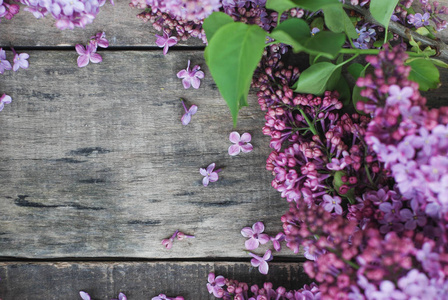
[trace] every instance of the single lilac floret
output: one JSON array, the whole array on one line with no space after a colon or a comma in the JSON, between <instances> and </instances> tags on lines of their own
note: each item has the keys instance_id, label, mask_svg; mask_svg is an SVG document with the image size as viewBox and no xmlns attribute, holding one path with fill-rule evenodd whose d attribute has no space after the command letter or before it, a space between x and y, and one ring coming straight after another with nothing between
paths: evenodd
<instances>
[{"instance_id":1,"label":"single lilac floret","mask_svg":"<svg viewBox=\"0 0 448 300\"><path fill-rule=\"evenodd\" d=\"M251 260L251 265L255 267L258 267L258 269L260 273L265 275L267 274L269 269L268 262L269 260L270 262L273 258L271 250L267 250L263 256L263 257L258 256L252 253L249 253L249 255L253 257Z\"/></svg>"},{"instance_id":2,"label":"single lilac floret","mask_svg":"<svg viewBox=\"0 0 448 300\"><path fill-rule=\"evenodd\" d=\"M8 95L4 94L0 97L0 111L2 111L4 107L5 104L10 104L12 102L12 98Z\"/></svg>"},{"instance_id":3,"label":"single lilac floret","mask_svg":"<svg viewBox=\"0 0 448 300\"><path fill-rule=\"evenodd\" d=\"M18 71L19 68L26 69L29 67L29 63L27 60L29 57L30 56L26 53L21 53L19 54L15 53L13 61L14 62L13 67L13 71Z\"/></svg>"},{"instance_id":4,"label":"single lilac floret","mask_svg":"<svg viewBox=\"0 0 448 300\"><path fill-rule=\"evenodd\" d=\"M200 71L200 67L197 65L191 70L189 69L190 65L190 60L188 60L188 63L187 68L182 70L177 73L177 78L182 78L182 82L185 89L187 89L191 86L196 89L198 89L200 85L200 79L204 78L204 72Z\"/></svg>"},{"instance_id":5,"label":"single lilac floret","mask_svg":"<svg viewBox=\"0 0 448 300\"><path fill-rule=\"evenodd\" d=\"M409 16L408 14L408 23L411 24L412 24L417 28L429 25L430 14L427 12L423 14L417 13L414 15L410 14Z\"/></svg>"},{"instance_id":6,"label":"single lilac floret","mask_svg":"<svg viewBox=\"0 0 448 300\"><path fill-rule=\"evenodd\" d=\"M409 98L413 95L414 91L411 87L405 87L401 89L398 85L391 85L389 88L389 96L386 101L386 104L390 106L398 105L399 107L408 108L411 106L411 102L410 102Z\"/></svg>"},{"instance_id":7,"label":"single lilac floret","mask_svg":"<svg viewBox=\"0 0 448 300\"><path fill-rule=\"evenodd\" d=\"M174 46L178 41L176 37L170 37L168 33L169 32L164 31L163 34L163 36L155 35L156 37L156 43L159 47L163 48L163 54L166 55L170 47Z\"/></svg>"},{"instance_id":8,"label":"single lilac floret","mask_svg":"<svg viewBox=\"0 0 448 300\"><path fill-rule=\"evenodd\" d=\"M127 298L125 294L123 293L119 293L118 298L119 299L110 299L113 300L127 300Z\"/></svg>"},{"instance_id":9,"label":"single lilac floret","mask_svg":"<svg viewBox=\"0 0 448 300\"><path fill-rule=\"evenodd\" d=\"M217 276L216 278L214 273L209 273L208 278L207 288L209 293L214 295L217 298L222 298L224 291L222 287L223 286L225 285L225 278L222 276Z\"/></svg>"},{"instance_id":10,"label":"single lilac floret","mask_svg":"<svg viewBox=\"0 0 448 300\"><path fill-rule=\"evenodd\" d=\"M102 57L97 53L96 52L96 48L94 44L92 43L88 43L85 49L81 44L76 44L75 48L78 54L80 55L77 60L78 67L84 67L88 65L89 61L93 63L99 63L102 61Z\"/></svg>"},{"instance_id":11,"label":"single lilac floret","mask_svg":"<svg viewBox=\"0 0 448 300\"><path fill-rule=\"evenodd\" d=\"M337 196L331 197L330 195L326 194L322 197L323 201L322 204L324 209L329 212L332 212L334 208L336 214L341 215L343 211L343 210L340 204L341 202L341 198Z\"/></svg>"},{"instance_id":12,"label":"single lilac floret","mask_svg":"<svg viewBox=\"0 0 448 300\"><path fill-rule=\"evenodd\" d=\"M192 115L194 115L197 111L198 107L196 105L192 105L188 110L183 100L181 98L181 101L185 111L185 114L182 116L181 121L183 125L188 125L191 120Z\"/></svg>"},{"instance_id":13,"label":"single lilac floret","mask_svg":"<svg viewBox=\"0 0 448 300\"><path fill-rule=\"evenodd\" d=\"M263 233L265 228L263 223L261 222L255 222L257 223L253 224L252 228L248 227L242 228L241 233L244 237L249 238L245 243L245 247L249 250L253 250L257 248L261 244L265 244L271 239L268 235Z\"/></svg>"},{"instance_id":14,"label":"single lilac floret","mask_svg":"<svg viewBox=\"0 0 448 300\"><path fill-rule=\"evenodd\" d=\"M312 36L313 36L319 32L320 32L320 29L316 27L312 28L312 29L310 33Z\"/></svg>"},{"instance_id":15,"label":"single lilac floret","mask_svg":"<svg viewBox=\"0 0 448 300\"><path fill-rule=\"evenodd\" d=\"M242 137L238 132L237 132L232 132L231 134L230 132L229 140L235 145L231 145L228 150L229 155L234 156L238 155L241 151L245 153L252 152L253 148L252 144L248 143L251 141L251 135L248 133L243 133Z\"/></svg>"},{"instance_id":16,"label":"single lilac floret","mask_svg":"<svg viewBox=\"0 0 448 300\"><path fill-rule=\"evenodd\" d=\"M215 165L215 163L211 163L206 169L200 168L200 173L203 177L204 175L203 182L202 180L204 186L208 186L209 182L216 182L218 179L218 173L222 170L220 169L214 171Z\"/></svg>"}]
</instances>

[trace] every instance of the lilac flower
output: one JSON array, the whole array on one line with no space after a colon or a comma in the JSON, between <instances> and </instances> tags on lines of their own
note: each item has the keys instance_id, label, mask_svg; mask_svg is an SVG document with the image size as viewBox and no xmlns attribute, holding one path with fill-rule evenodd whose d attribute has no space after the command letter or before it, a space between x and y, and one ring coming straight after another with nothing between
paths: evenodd
<instances>
[{"instance_id":1,"label":"lilac flower","mask_svg":"<svg viewBox=\"0 0 448 300\"><path fill-rule=\"evenodd\" d=\"M189 69L190 65L190 60L188 60L188 63L187 68L182 70L177 73L177 77L183 79L182 82L185 89L187 89L191 86L196 89L198 89L200 85L200 79L204 78L204 72L199 70L201 69L200 68L197 64L192 70Z\"/></svg>"},{"instance_id":2,"label":"lilac flower","mask_svg":"<svg viewBox=\"0 0 448 300\"><path fill-rule=\"evenodd\" d=\"M427 219L424 213L420 211L418 213L414 212L413 212L409 209L405 208L405 209L400 210L400 215L403 221L406 222L404 226L406 230L414 230L418 226L417 225L421 227L425 226L427 222Z\"/></svg>"},{"instance_id":3,"label":"lilac flower","mask_svg":"<svg viewBox=\"0 0 448 300\"><path fill-rule=\"evenodd\" d=\"M118 298L119 299L110 299L113 300L127 300L127 298L125 294L123 293L119 293Z\"/></svg>"},{"instance_id":4,"label":"lilac flower","mask_svg":"<svg viewBox=\"0 0 448 300\"><path fill-rule=\"evenodd\" d=\"M91 298L89 294L83 291L80 291L79 293L81 298L84 300L91 300Z\"/></svg>"},{"instance_id":5,"label":"lilac flower","mask_svg":"<svg viewBox=\"0 0 448 300\"><path fill-rule=\"evenodd\" d=\"M390 281L386 280L385 280L380 283L380 289L379 291L375 291L370 294L371 298L370 299L378 300L383 299L405 300L407 298L400 290L396 289L395 284Z\"/></svg>"},{"instance_id":6,"label":"lilac flower","mask_svg":"<svg viewBox=\"0 0 448 300\"><path fill-rule=\"evenodd\" d=\"M409 16L408 14L408 22L409 24L413 24L416 28L429 25L430 14L427 12L423 14L417 13L414 15L410 14Z\"/></svg>"},{"instance_id":7,"label":"lilac flower","mask_svg":"<svg viewBox=\"0 0 448 300\"><path fill-rule=\"evenodd\" d=\"M5 104L8 104L12 102L12 98L8 95L4 94L0 97L0 111L2 111L4 107Z\"/></svg>"},{"instance_id":8,"label":"lilac flower","mask_svg":"<svg viewBox=\"0 0 448 300\"><path fill-rule=\"evenodd\" d=\"M91 36L91 40L94 41L95 45L100 47L103 48L107 48L109 45L109 43L107 39L106 38L105 32L98 32L95 36Z\"/></svg>"},{"instance_id":9,"label":"lilac flower","mask_svg":"<svg viewBox=\"0 0 448 300\"><path fill-rule=\"evenodd\" d=\"M6 60L6 53L1 47L0 49L0 74L3 74L5 70L10 70L13 68L8 60Z\"/></svg>"},{"instance_id":10,"label":"lilac flower","mask_svg":"<svg viewBox=\"0 0 448 300\"><path fill-rule=\"evenodd\" d=\"M403 89L402 89L397 85L391 85L389 88L389 96L386 101L387 106L388 105L393 106L398 104L399 106L400 107L409 108L411 105L409 98L413 95L414 91L411 87L403 87Z\"/></svg>"},{"instance_id":11,"label":"lilac flower","mask_svg":"<svg viewBox=\"0 0 448 300\"><path fill-rule=\"evenodd\" d=\"M185 114L182 116L181 121L183 125L188 125L191 120L191 116L195 114L196 113L198 108L196 105L192 105L187 111L187 109L183 100L181 98L181 101L185 111Z\"/></svg>"},{"instance_id":12,"label":"lilac flower","mask_svg":"<svg viewBox=\"0 0 448 300\"><path fill-rule=\"evenodd\" d=\"M62 9L65 15L69 16L73 15L74 11L79 12L81 12L85 9L84 4L82 1L72 0L70 1L65 1L64 6Z\"/></svg>"},{"instance_id":13,"label":"lilac flower","mask_svg":"<svg viewBox=\"0 0 448 300\"><path fill-rule=\"evenodd\" d=\"M209 182L216 182L218 179L218 173L222 170L220 169L214 171L215 165L215 163L211 163L206 169L200 168L200 173L203 177L204 175L203 182L202 180L204 186L208 186Z\"/></svg>"},{"instance_id":14,"label":"lilac flower","mask_svg":"<svg viewBox=\"0 0 448 300\"><path fill-rule=\"evenodd\" d=\"M316 27L312 28L311 32L310 32L313 37L316 33L320 32L320 29Z\"/></svg>"},{"instance_id":15,"label":"lilac flower","mask_svg":"<svg viewBox=\"0 0 448 300\"><path fill-rule=\"evenodd\" d=\"M222 287L223 286L225 285L225 278L222 276L217 276L216 278L214 273L209 273L208 278L207 288L210 294L213 293L214 296L218 298L222 298L224 291Z\"/></svg>"},{"instance_id":16,"label":"lilac flower","mask_svg":"<svg viewBox=\"0 0 448 300\"><path fill-rule=\"evenodd\" d=\"M228 150L229 155L234 156L238 155L241 151L245 153L252 152L253 148L252 144L248 143L251 141L251 135L248 133L244 133L240 138L240 134L237 132L232 132L231 134L230 132L229 140L235 145L231 145Z\"/></svg>"},{"instance_id":17,"label":"lilac flower","mask_svg":"<svg viewBox=\"0 0 448 300\"><path fill-rule=\"evenodd\" d=\"M263 257L258 256L252 253L249 253L249 255L253 257L251 260L251 265L255 267L258 267L258 269L260 273L265 275L268 273L269 267L267 262L272 260L273 258L271 250L267 250L263 256Z\"/></svg>"},{"instance_id":18,"label":"lilac flower","mask_svg":"<svg viewBox=\"0 0 448 300\"><path fill-rule=\"evenodd\" d=\"M176 37L170 37L167 31L163 31L163 36L155 35L157 39L156 38L156 43L159 47L163 48L163 54L166 55L169 49L169 47L174 46L178 41Z\"/></svg>"},{"instance_id":19,"label":"lilac flower","mask_svg":"<svg viewBox=\"0 0 448 300\"><path fill-rule=\"evenodd\" d=\"M179 240L182 240L188 238L194 238L196 237L192 235L188 235L184 233L179 231L176 236L177 236L178 241Z\"/></svg>"},{"instance_id":20,"label":"lilac flower","mask_svg":"<svg viewBox=\"0 0 448 300\"><path fill-rule=\"evenodd\" d=\"M274 237L270 237L271 242L272 241L274 249L277 251L281 251L281 242L285 240L285 236L286 237L284 233L280 232Z\"/></svg>"},{"instance_id":21,"label":"lilac flower","mask_svg":"<svg viewBox=\"0 0 448 300\"><path fill-rule=\"evenodd\" d=\"M27 69L29 65L29 62L26 60L30 57L29 56L27 53L23 53L19 54L16 53L13 60L14 62L13 69L14 71L18 71L19 68Z\"/></svg>"},{"instance_id":22,"label":"lilac flower","mask_svg":"<svg viewBox=\"0 0 448 300\"><path fill-rule=\"evenodd\" d=\"M268 235L263 233L265 228L263 223L261 222L255 222L257 223L253 224L252 228L248 227L243 228L240 233L245 237L250 239L246 240L245 245L246 249L250 250L254 250L258 247L260 243L262 244L266 244L270 239Z\"/></svg>"},{"instance_id":23,"label":"lilac flower","mask_svg":"<svg viewBox=\"0 0 448 300\"><path fill-rule=\"evenodd\" d=\"M337 196L331 197L330 195L326 194L322 196L323 202L323 206L326 211L331 212L333 211L333 208L335 210L336 214L341 215L343 211L341 205L340 206L341 200L341 198Z\"/></svg>"},{"instance_id":24,"label":"lilac flower","mask_svg":"<svg viewBox=\"0 0 448 300\"><path fill-rule=\"evenodd\" d=\"M167 250L171 249L175 238L179 231L180 230L176 230L172 236L168 239L163 239L161 243L162 243L163 247L164 245Z\"/></svg>"},{"instance_id":25,"label":"lilac flower","mask_svg":"<svg viewBox=\"0 0 448 300\"><path fill-rule=\"evenodd\" d=\"M78 67L84 67L88 65L90 60L93 63L98 63L102 61L102 57L97 53L96 52L96 47L92 44L94 43L88 43L85 49L81 44L76 44L75 48L78 54L80 55L77 60Z\"/></svg>"}]
</instances>

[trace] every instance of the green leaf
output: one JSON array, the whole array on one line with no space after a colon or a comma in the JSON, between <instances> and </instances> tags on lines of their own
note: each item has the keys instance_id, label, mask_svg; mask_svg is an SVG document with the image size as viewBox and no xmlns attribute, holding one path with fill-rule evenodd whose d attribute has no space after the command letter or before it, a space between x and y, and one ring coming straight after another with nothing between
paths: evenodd
<instances>
[{"instance_id":1,"label":"green leaf","mask_svg":"<svg viewBox=\"0 0 448 300\"><path fill-rule=\"evenodd\" d=\"M332 5L324 7L323 10L325 21L326 26L332 31L337 33L344 32L346 33L348 37L353 39L358 38L358 34L353 24L340 3L337 5Z\"/></svg>"},{"instance_id":2,"label":"green leaf","mask_svg":"<svg viewBox=\"0 0 448 300\"><path fill-rule=\"evenodd\" d=\"M319 17L317 18L316 18L311 22L310 27L313 28L317 28L321 31L325 30L324 29L324 19L320 17Z\"/></svg>"},{"instance_id":3,"label":"green leaf","mask_svg":"<svg viewBox=\"0 0 448 300\"><path fill-rule=\"evenodd\" d=\"M408 78L409 80L417 82L419 85L419 90L423 91L427 91L429 89L437 88L440 82L440 76L439 72L437 68L431 60L421 58L419 59L415 59L405 64L411 66L411 71Z\"/></svg>"},{"instance_id":4,"label":"green leaf","mask_svg":"<svg viewBox=\"0 0 448 300\"><path fill-rule=\"evenodd\" d=\"M294 52L298 53L299 52L304 51L312 55L323 55L330 58L334 58L339 52L345 41L345 36L342 34L338 34L327 31L320 32L313 36L310 35L310 30L308 24L302 19L293 18L285 21L275 28L270 35L273 38L278 41L292 46Z\"/></svg>"},{"instance_id":5,"label":"green leaf","mask_svg":"<svg viewBox=\"0 0 448 300\"><path fill-rule=\"evenodd\" d=\"M428 36L430 33L428 29L424 27L418 27L420 28L416 29L416 32L421 35L426 36Z\"/></svg>"},{"instance_id":6,"label":"green leaf","mask_svg":"<svg viewBox=\"0 0 448 300\"><path fill-rule=\"evenodd\" d=\"M280 16L283 12L293 8L297 7L297 4L293 2L295 1L285 0L267 0L266 4L266 8L269 9L279 12L278 13Z\"/></svg>"},{"instance_id":7,"label":"green leaf","mask_svg":"<svg viewBox=\"0 0 448 300\"><path fill-rule=\"evenodd\" d=\"M205 19L202 27L204 28L208 42L210 42L215 33L223 26L230 23L233 23L234 21L230 16L222 12L213 12L210 16Z\"/></svg>"},{"instance_id":8,"label":"green leaf","mask_svg":"<svg viewBox=\"0 0 448 300\"><path fill-rule=\"evenodd\" d=\"M339 80L341 72L341 68L340 67L328 62L319 62L309 67L309 68L302 72L300 76L296 86L295 91L301 93L307 93L317 95L321 95L327 90L333 90Z\"/></svg>"},{"instance_id":9,"label":"green leaf","mask_svg":"<svg viewBox=\"0 0 448 300\"><path fill-rule=\"evenodd\" d=\"M359 63L353 63L349 65L347 69L350 74L356 79L359 77L361 73L364 69L366 67Z\"/></svg>"},{"instance_id":10,"label":"green leaf","mask_svg":"<svg viewBox=\"0 0 448 300\"><path fill-rule=\"evenodd\" d=\"M370 11L374 19L376 20L382 25L387 29L393 12L398 3L399 0L371 0L370 3Z\"/></svg>"},{"instance_id":11,"label":"green leaf","mask_svg":"<svg viewBox=\"0 0 448 300\"><path fill-rule=\"evenodd\" d=\"M448 64L440 60L431 58L430 59L434 64L434 65L444 68L448 68Z\"/></svg>"},{"instance_id":12,"label":"green leaf","mask_svg":"<svg viewBox=\"0 0 448 300\"><path fill-rule=\"evenodd\" d=\"M206 61L210 71L218 87L221 94L229 106L232 116L235 127L236 126L238 111L243 106L247 106L247 97L254 71L261 58L265 44L266 32L257 25L249 25L242 23L230 23L217 30L207 47Z\"/></svg>"},{"instance_id":13,"label":"green leaf","mask_svg":"<svg viewBox=\"0 0 448 300\"><path fill-rule=\"evenodd\" d=\"M335 87L335 88L338 92L340 96L339 98L343 104L344 106L348 105L351 99L351 93L350 88L346 80L343 76L341 76Z\"/></svg>"}]
</instances>

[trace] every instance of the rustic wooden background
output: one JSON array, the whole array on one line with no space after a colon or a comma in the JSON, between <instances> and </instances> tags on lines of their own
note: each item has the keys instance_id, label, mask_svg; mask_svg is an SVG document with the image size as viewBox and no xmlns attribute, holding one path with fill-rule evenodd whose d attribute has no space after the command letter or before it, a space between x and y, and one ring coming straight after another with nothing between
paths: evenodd
<instances>
[{"instance_id":1,"label":"rustic wooden background","mask_svg":"<svg viewBox=\"0 0 448 300\"><path fill-rule=\"evenodd\" d=\"M206 290L207 274L211 271L237 279L259 284L267 280L295 289L307 282L301 267L302 258L287 251L277 254L268 276L264 276L250 266L240 229L262 220L268 233L275 234L281 230L280 216L287 210L287 204L270 185L272 177L265 169L265 161L270 151L267 138L261 134L264 119L253 93L249 97L250 107L240 111L237 131L252 133L254 152L233 157L227 155L229 133L234 130L229 112L214 83L203 59L203 44L197 40L181 42L165 56L155 44L154 29L135 17L139 10L128 8L128 1L115 1L115 7L106 4L94 22L83 29L61 31L54 27L52 17L37 20L30 13L22 12L10 21L0 23L0 47L14 46L18 52L29 52L30 69L0 74L0 92L10 94L14 101L0 113L0 176L2 180L0 222L0 296L3 300L50 299L79 299L78 292L83 289L95 299L110 299L123 292L131 299L148 299L161 293L197 300L213 299ZM85 44L97 31L105 31L110 44L109 49L99 49L104 62L78 69L74 44ZM193 65L199 64L206 74L200 88L185 90L175 73L186 67L189 59ZM219 181L203 188L199 169L213 162L222 170ZM195 239L176 242L171 250L165 250L159 241L170 236L176 229L195 235ZM195 103L200 108L187 127L179 122L183 112L181 97L190 105ZM433 103L439 104L448 98L446 86L428 94Z\"/></svg>"},{"instance_id":2,"label":"rustic wooden background","mask_svg":"<svg viewBox=\"0 0 448 300\"><path fill-rule=\"evenodd\" d=\"M115 7L106 4L94 22L83 29L61 31L54 27L52 17L37 20L29 12L22 12L10 21L2 21L0 28L0 46L9 50L9 46L30 54L28 70L6 71L0 78L0 92L10 94L14 100L0 114L0 176L3 181L0 197L2 205L0 213L0 296L3 300L16 299L79 299L78 290L85 290L95 299L111 299L123 290L130 299L148 299L161 293L173 296L182 295L187 299L214 299L206 292L207 273L213 271L226 276L259 284L268 279L292 287L300 287L305 281L300 265L301 258L285 250L277 256L267 278L250 265L250 257L244 250L244 239L240 233L241 228L262 220L268 233L275 234L281 230L280 216L287 210L287 204L270 185L272 177L265 169L265 161L270 151L267 138L261 134L264 119L253 93L250 98L250 107L242 110L236 131L252 133L254 152L233 157L228 156L229 134L234 130L229 112L214 83L203 59L203 43L197 40L180 43L165 56L155 44L154 29L135 17L139 10L128 8L128 1L116 1ZM99 31L105 31L110 44L108 50L99 49L104 62L77 68L74 44L84 44ZM206 74L200 88L185 90L175 73L186 67L189 59L193 65L199 64ZM222 170L219 181L203 188L199 169L213 162ZM197 237L177 242L169 252L159 243L177 229ZM181 97L190 105L195 103L200 108L187 127L179 122L183 112Z\"/></svg>"}]
</instances>

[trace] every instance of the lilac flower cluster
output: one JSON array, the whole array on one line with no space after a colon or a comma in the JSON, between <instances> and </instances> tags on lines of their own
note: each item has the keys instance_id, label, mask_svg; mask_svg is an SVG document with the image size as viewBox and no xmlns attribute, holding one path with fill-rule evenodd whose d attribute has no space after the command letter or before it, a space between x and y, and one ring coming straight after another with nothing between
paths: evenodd
<instances>
[{"instance_id":1,"label":"lilac flower cluster","mask_svg":"<svg viewBox=\"0 0 448 300\"><path fill-rule=\"evenodd\" d=\"M414 0L401 0L399 5L395 8L394 14L392 16L391 20L402 23L403 25L410 24L418 28L430 25L430 19L435 25L435 30L440 31L447 27L447 22L440 16L448 14L448 8L445 6L441 6L439 1L418 0L418 3L423 13L415 13L411 7L414 3Z\"/></svg>"},{"instance_id":2,"label":"lilac flower cluster","mask_svg":"<svg viewBox=\"0 0 448 300\"><path fill-rule=\"evenodd\" d=\"M368 127L366 134L366 141L377 154L379 159L391 172L400 193L409 202L408 206L412 209L414 214L418 215L420 210L425 212L427 216L438 220L448 213L448 160L447 156L448 150L448 133L447 120L443 118L433 118L445 114L446 108L440 109L440 113L433 113L437 110L429 111L425 105L426 99L420 95L417 84L407 79L410 68L404 65L404 60L408 57L401 48L397 47L392 50L385 50L376 57L368 57L367 60L378 70L374 74L359 79L357 84L365 89L360 93L369 99L369 103L359 103L358 108L371 113L373 118ZM381 70L391 70L388 74Z\"/></svg>"},{"instance_id":3,"label":"lilac flower cluster","mask_svg":"<svg viewBox=\"0 0 448 300\"><path fill-rule=\"evenodd\" d=\"M363 49L367 49L371 48L373 44L376 39L376 31L372 28L367 29L367 28L368 27L364 26L360 29L356 28L357 34L358 32L358 37L353 43L353 44L356 48Z\"/></svg>"},{"instance_id":4,"label":"lilac flower cluster","mask_svg":"<svg viewBox=\"0 0 448 300\"><path fill-rule=\"evenodd\" d=\"M288 290L281 286L275 289L274 289L273 284L269 282L265 282L262 287L255 285L250 286L246 283L231 279L224 278L223 276L217 276L213 273L209 273L207 287L210 294L213 294L217 298L221 298L227 300L300 300L304 299L311 300L317 300L321 299L321 294L319 289L316 284L306 285L302 288L297 290Z\"/></svg>"},{"instance_id":5,"label":"lilac flower cluster","mask_svg":"<svg viewBox=\"0 0 448 300\"><path fill-rule=\"evenodd\" d=\"M90 62L94 63L98 63L102 62L102 57L96 52L98 47L105 48L109 47L109 43L106 37L105 32L98 32L96 35L91 37L89 42L85 48L80 44L76 44L75 48L79 56L77 62L78 67L83 67L87 66Z\"/></svg>"},{"instance_id":6,"label":"lilac flower cluster","mask_svg":"<svg viewBox=\"0 0 448 300\"><path fill-rule=\"evenodd\" d=\"M56 19L55 26L61 30L70 29L74 29L75 27L79 27L83 28L87 25L93 22L94 19L99 12L100 7L106 3L106 0L74 0L70 1L58 0L53 0L49 1L45 0L20 0L21 3L27 6L24 10L32 13L37 18L41 18L49 14L50 14ZM113 5L113 0L110 1Z\"/></svg>"}]
</instances>

